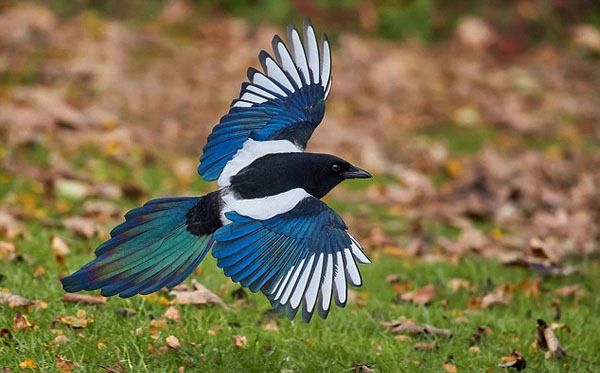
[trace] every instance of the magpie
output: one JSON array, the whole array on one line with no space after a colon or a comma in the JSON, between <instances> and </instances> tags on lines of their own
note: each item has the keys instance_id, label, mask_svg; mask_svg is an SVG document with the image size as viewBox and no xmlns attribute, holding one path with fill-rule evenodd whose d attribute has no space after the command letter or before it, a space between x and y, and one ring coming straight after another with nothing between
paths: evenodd
<instances>
[{"instance_id":1,"label":"magpie","mask_svg":"<svg viewBox=\"0 0 600 373\"><path fill-rule=\"evenodd\" d=\"M213 129L203 150L198 171L204 180L218 182L219 189L200 197L158 198L125 214L125 221L111 231L110 238L95 250L96 258L74 273L61 279L64 290L70 292L101 289L101 295L127 297L139 294L148 294L177 285L190 275L210 250L227 277L254 292L262 291L276 310L293 320L302 304L302 319L309 323L315 310L323 320L328 316L332 302L343 308L348 300L348 284L361 287L362 281L357 263L371 263L360 244L349 232L342 218L320 199L344 179L371 178L369 173L333 155L304 152L308 140L323 118L326 100L331 88L331 48L326 34L319 42L310 20L305 19L302 35L292 24L287 29L287 46L277 34L272 41L274 57L263 50L258 57L263 70L248 68L248 81L242 84L239 97L233 101L228 112Z\"/></svg>"}]
</instances>

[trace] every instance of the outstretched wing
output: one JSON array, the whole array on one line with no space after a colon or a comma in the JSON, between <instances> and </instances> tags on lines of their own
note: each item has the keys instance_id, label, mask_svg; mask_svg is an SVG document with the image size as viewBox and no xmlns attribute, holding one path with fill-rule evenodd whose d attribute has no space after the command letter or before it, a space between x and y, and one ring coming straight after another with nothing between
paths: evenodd
<instances>
[{"instance_id":1,"label":"outstretched wing","mask_svg":"<svg viewBox=\"0 0 600 373\"><path fill-rule=\"evenodd\" d=\"M251 67L247 73L249 81L242 84L239 98L232 102L229 113L221 118L220 123L215 126L203 150L198 171L205 180L210 181L218 179L227 163L235 157L237 153L249 139L256 141L285 140L290 142L288 151L300 151L304 149L312 133L321 121L325 110L325 102L331 86L331 52L327 35L322 36L320 49L313 26L308 19L304 23L304 43L301 39L298 30L292 25L288 26L288 39L289 49L279 36L275 36L272 42L275 59L264 50L260 52L259 58L263 73Z\"/></svg>"},{"instance_id":2,"label":"outstretched wing","mask_svg":"<svg viewBox=\"0 0 600 373\"><path fill-rule=\"evenodd\" d=\"M347 300L347 283L357 287L363 283L356 263L370 263L358 242L346 232L347 227L339 215L317 198L307 197L301 201L290 211L265 220L256 220L231 212L225 215L233 222L217 230L214 236L216 241L213 251L213 256L218 259L218 267L224 268L225 274L254 292L260 290L268 297L275 309L281 312L287 309L287 314L290 319L294 318L301 304L303 304L303 319L308 322L316 309L324 320L329 313L332 295L337 305L343 307Z\"/></svg>"}]
</instances>

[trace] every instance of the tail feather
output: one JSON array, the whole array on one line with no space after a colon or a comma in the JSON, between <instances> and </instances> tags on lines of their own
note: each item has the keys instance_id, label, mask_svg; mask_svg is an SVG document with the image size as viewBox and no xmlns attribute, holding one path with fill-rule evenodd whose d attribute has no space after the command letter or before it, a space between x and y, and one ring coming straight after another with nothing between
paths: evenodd
<instances>
[{"instance_id":1,"label":"tail feather","mask_svg":"<svg viewBox=\"0 0 600 373\"><path fill-rule=\"evenodd\" d=\"M128 297L138 294L149 294L166 286L171 288L183 281L199 264L213 245L212 233L198 235L191 232L188 226L187 213L205 197L197 198L163 198L150 201L143 206L130 211L125 216L126 221L111 231L111 238L99 246L95 252L97 258L84 266L78 271L60 280L65 291L74 292L81 290L91 290L102 289L101 293L106 296L118 294L122 297Z\"/></svg>"}]
</instances>

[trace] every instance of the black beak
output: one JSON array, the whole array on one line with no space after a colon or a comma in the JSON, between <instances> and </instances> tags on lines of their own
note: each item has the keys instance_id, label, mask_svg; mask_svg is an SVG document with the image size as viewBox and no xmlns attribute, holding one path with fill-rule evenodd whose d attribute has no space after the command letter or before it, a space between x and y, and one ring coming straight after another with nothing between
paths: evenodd
<instances>
[{"instance_id":1,"label":"black beak","mask_svg":"<svg viewBox=\"0 0 600 373\"><path fill-rule=\"evenodd\" d=\"M365 179L367 178L371 178L372 176L370 173L363 169L354 166L350 166L352 167L347 171L343 172L341 175L346 179L352 179L361 178Z\"/></svg>"}]
</instances>

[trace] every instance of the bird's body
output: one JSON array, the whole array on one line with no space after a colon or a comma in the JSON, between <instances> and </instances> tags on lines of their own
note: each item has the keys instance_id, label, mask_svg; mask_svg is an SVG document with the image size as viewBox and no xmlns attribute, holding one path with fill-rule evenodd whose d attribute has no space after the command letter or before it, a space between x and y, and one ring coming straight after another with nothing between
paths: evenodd
<instances>
[{"instance_id":1,"label":"bird's body","mask_svg":"<svg viewBox=\"0 0 600 373\"><path fill-rule=\"evenodd\" d=\"M303 319L308 322L316 309L322 318L327 318L332 297L338 306L346 305L347 285L360 286L362 282L356 262L369 263L358 242L349 234L343 220L320 199L344 179L371 177L368 173L335 156L303 152L308 140L322 119L331 83L330 49L326 36L322 39L320 52L312 24L305 22L303 44L294 26L287 28L290 51L277 35L272 41L277 62L264 51L258 55L265 74L249 68L249 82L243 84L240 96L210 135L202 156L199 172L205 180L218 180L219 189L201 197L164 198L151 201L125 215L126 221L112 230L110 239L96 249L97 258L75 273L62 279L66 291L102 289L102 294L108 296L118 294L123 297L154 292L164 287L172 287L184 280L198 265L211 248L219 266L234 281L254 291L262 291L278 311L286 311L291 320L303 304Z\"/></svg>"}]
</instances>

